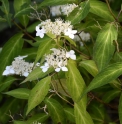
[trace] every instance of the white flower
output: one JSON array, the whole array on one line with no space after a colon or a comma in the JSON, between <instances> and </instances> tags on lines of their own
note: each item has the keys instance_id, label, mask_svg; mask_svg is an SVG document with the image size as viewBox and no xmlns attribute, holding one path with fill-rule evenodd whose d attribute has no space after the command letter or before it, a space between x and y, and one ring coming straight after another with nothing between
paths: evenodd
<instances>
[{"instance_id":1,"label":"white flower","mask_svg":"<svg viewBox=\"0 0 122 124\"><path fill-rule=\"evenodd\" d=\"M4 70L3 75L8 75L15 74L15 72L13 68L11 67L13 66L7 66L5 72Z\"/></svg>"},{"instance_id":2,"label":"white flower","mask_svg":"<svg viewBox=\"0 0 122 124\"><path fill-rule=\"evenodd\" d=\"M45 33L46 33L45 28L44 30L43 26L41 30L40 27L42 25L38 24L40 25L36 26L36 32L37 30L36 35L36 36L40 36L40 38L43 38Z\"/></svg>"},{"instance_id":3,"label":"white flower","mask_svg":"<svg viewBox=\"0 0 122 124\"><path fill-rule=\"evenodd\" d=\"M13 75L13 74L27 77L29 75L33 68L35 68L41 64L37 63L35 67L33 67L34 65L34 63L24 62L26 61L22 59L27 57L27 55L25 56L21 56L15 57L13 63L12 61L12 65L6 67L5 72L4 70L3 75Z\"/></svg>"},{"instance_id":4,"label":"white flower","mask_svg":"<svg viewBox=\"0 0 122 124\"><path fill-rule=\"evenodd\" d=\"M79 34L83 41L86 41L90 40L90 34L88 33L86 33L83 31Z\"/></svg>"},{"instance_id":5,"label":"white flower","mask_svg":"<svg viewBox=\"0 0 122 124\"><path fill-rule=\"evenodd\" d=\"M49 67L48 63L45 63L44 66L39 67L41 68L43 72L46 72L47 71Z\"/></svg>"},{"instance_id":6,"label":"white flower","mask_svg":"<svg viewBox=\"0 0 122 124\"><path fill-rule=\"evenodd\" d=\"M74 50L70 50L69 52L66 52L66 57L68 58L72 58L70 59L76 60L76 56Z\"/></svg>"},{"instance_id":7,"label":"white flower","mask_svg":"<svg viewBox=\"0 0 122 124\"><path fill-rule=\"evenodd\" d=\"M73 4L62 5L61 8L61 12L62 10L63 15L67 15L67 16L77 7L79 6L77 5L73 3Z\"/></svg>"},{"instance_id":8,"label":"white flower","mask_svg":"<svg viewBox=\"0 0 122 124\"><path fill-rule=\"evenodd\" d=\"M77 32L77 30L73 30L69 28L68 29L64 31L64 33L65 35L71 37L69 38L74 39L74 34L78 33Z\"/></svg>"},{"instance_id":9,"label":"white flower","mask_svg":"<svg viewBox=\"0 0 122 124\"><path fill-rule=\"evenodd\" d=\"M30 74L28 72L24 72L23 75L24 76L26 77Z\"/></svg>"},{"instance_id":10,"label":"white flower","mask_svg":"<svg viewBox=\"0 0 122 124\"><path fill-rule=\"evenodd\" d=\"M51 11L52 16L60 16L61 14L69 16L68 15L77 7L79 6L77 5L73 3L74 4L68 4L64 5L52 6L50 9L50 13Z\"/></svg>"},{"instance_id":11,"label":"white flower","mask_svg":"<svg viewBox=\"0 0 122 124\"><path fill-rule=\"evenodd\" d=\"M51 11L52 16L57 16L61 15L61 11L60 10L61 6L60 5L58 6L52 6L50 9L50 13Z\"/></svg>"}]
</instances>

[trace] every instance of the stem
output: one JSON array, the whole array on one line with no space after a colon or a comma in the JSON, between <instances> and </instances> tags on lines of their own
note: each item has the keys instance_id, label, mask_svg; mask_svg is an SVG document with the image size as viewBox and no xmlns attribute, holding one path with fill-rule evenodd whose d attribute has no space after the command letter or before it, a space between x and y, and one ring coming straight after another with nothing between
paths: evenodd
<instances>
[{"instance_id":1,"label":"stem","mask_svg":"<svg viewBox=\"0 0 122 124\"><path fill-rule=\"evenodd\" d=\"M114 40L116 44L117 52L119 52L119 45L117 41L115 40Z\"/></svg>"},{"instance_id":2,"label":"stem","mask_svg":"<svg viewBox=\"0 0 122 124\"><path fill-rule=\"evenodd\" d=\"M35 41L34 37L33 37L29 34L23 29L13 20L12 21L23 33L29 37L34 41Z\"/></svg>"},{"instance_id":3,"label":"stem","mask_svg":"<svg viewBox=\"0 0 122 124\"><path fill-rule=\"evenodd\" d=\"M91 92L87 95L90 97L92 97L92 99L95 99L99 102L110 107L114 109L118 109L118 108L107 103L106 103L100 99L92 93Z\"/></svg>"},{"instance_id":4,"label":"stem","mask_svg":"<svg viewBox=\"0 0 122 124\"><path fill-rule=\"evenodd\" d=\"M120 15L122 11L122 9L121 9L117 17L117 21L118 20Z\"/></svg>"},{"instance_id":5,"label":"stem","mask_svg":"<svg viewBox=\"0 0 122 124\"><path fill-rule=\"evenodd\" d=\"M62 99L71 105L74 106L74 105L65 99L60 95L58 93L55 89L55 88L52 82L51 83L56 94Z\"/></svg>"},{"instance_id":6,"label":"stem","mask_svg":"<svg viewBox=\"0 0 122 124\"><path fill-rule=\"evenodd\" d=\"M111 14L118 23L118 20L113 13L109 4L108 0L105 0L107 4L109 10Z\"/></svg>"}]
</instances>

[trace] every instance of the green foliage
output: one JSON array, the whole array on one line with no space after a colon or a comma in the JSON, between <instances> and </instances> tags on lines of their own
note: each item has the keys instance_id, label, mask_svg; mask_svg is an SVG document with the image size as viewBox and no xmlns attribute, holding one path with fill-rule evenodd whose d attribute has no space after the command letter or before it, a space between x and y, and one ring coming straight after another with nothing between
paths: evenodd
<instances>
[{"instance_id":1,"label":"green foliage","mask_svg":"<svg viewBox=\"0 0 122 124\"><path fill-rule=\"evenodd\" d=\"M0 0L0 32L1 36L0 53L0 124L6 124L10 123L17 124L46 124L50 123L55 124L115 124L122 123L122 93L121 95L122 87L122 13L122 0L83 0L31 0Z\"/></svg>"},{"instance_id":2,"label":"green foliage","mask_svg":"<svg viewBox=\"0 0 122 124\"><path fill-rule=\"evenodd\" d=\"M50 77L47 77L45 78L36 84L34 88L31 90L28 101L28 108L26 113L27 115L30 111L31 110L36 106L41 103L47 94L49 89L49 86L51 79Z\"/></svg>"},{"instance_id":3,"label":"green foliage","mask_svg":"<svg viewBox=\"0 0 122 124\"><path fill-rule=\"evenodd\" d=\"M34 115L26 121L26 123L31 124L34 122L42 122L42 123L46 120L48 119L49 115L45 114L46 113L42 113L40 114L36 114Z\"/></svg>"},{"instance_id":4,"label":"green foliage","mask_svg":"<svg viewBox=\"0 0 122 124\"><path fill-rule=\"evenodd\" d=\"M1 53L0 54L0 58L2 58L1 62L0 60L0 65L3 65L1 66L0 67L0 80L2 78L2 74L6 66L10 64L14 58L15 57L19 54L20 54L23 44L23 39L22 38L23 34L21 33L19 33L13 36L13 37L8 40L8 43L7 41L3 48Z\"/></svg>"},{"instance_id":5,"label":"green foliage","mask_svg":"<svg viewBox=\"0 0 122 124\"><path fill-rule=\"evenodd\" d=\"M84 94L94 89L104 85L111 82L112 81L118 77L122 74L122 63L118 63L120 62L112 64L111 65L101 71L92 81L86 89L85 88Z\"/></svg>"},{"instance_id":6,"label":"green foliage","mask_svg":"<svg viewBox=\"0 0 122 124\"><path fill-rule=\"evenodd\" d=\"M28 99L30 92L30 90L25 88L19 88L14 90L13 90L3 93L11 96L12 96L16 98L23 99Z\"/></svg>"},{"instance_id":7,"label":"green foliage","mask_svg":"<svg viewBox=\"0 0 122 124\"><path fill-rule=\"evenodd\" d=\"M110 12L108 7L106 6L108 5L100 1L96 0L90 0L90 12L96 15L101 17L102 18L103 18L108 21L114 21L114 19Z\"/></svg>"},{"instance_id":8,"label":"green foliage","mask_svg":"<svg viewBox=\"0 0 122 124\"><path fill-rule=\"evenodd\" d=\"M100 71L107 66L110 60L114 53L115 47L113 43L115 39L116 42L117 38L117 30L113 24L106 24L99 33L97 37L96 42L94 48L94 59L98 67L99 71Z\"/></svg>"},{"instance_id":9,"label":"green foliage","mask_svg":"<svg viewBox=\"0 0 122 124\"><path fill-rule=\"evenodd\" d=\"M84 2L83 2L78 6L80 7L75 8L74 11L72 11L68 17L66 19L71 21L72 24L77 24L78 23L86 17L89 12L90 7L89 2L89 0Z\"/></svg>"},{"instance_id":10,"label":"green foliage","mask_svg":"<svg viewBox=\"0 0 122 124\"><path fill-rule=\"evenodd\" d=\"M48 97L45 101L46 104L49 111L49 113L53 120L55 124L60 123L65 124L66 122L65 113L61 104L57 101L51 98L49 99Z\"/></svg>"}]
</instances>

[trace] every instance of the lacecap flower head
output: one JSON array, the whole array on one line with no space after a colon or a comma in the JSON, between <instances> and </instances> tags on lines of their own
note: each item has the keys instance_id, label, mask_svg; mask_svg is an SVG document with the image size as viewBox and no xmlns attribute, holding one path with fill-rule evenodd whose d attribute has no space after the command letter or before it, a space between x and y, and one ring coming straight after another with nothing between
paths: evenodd
<instances>
[{"instance_id":1,"label":"lacecap flower head","mask_svg":"<svg viewBox=\"0 0 122 124\"><path fill-rule=\"evenodd\" d=\"M49 18L48 20L42 21L41 24L37 25L36 28L36 36L40 36L38 37L43 38L45 33L51 33L55 35L55 36L62 35L62 34L68 36L72 39L74 38L74 34L78 33L77 32L77 30L72 30L73 26L72 26L70 21L66 21L64 22L63 20L59 19L55 19L55 20L53 23Z\"/></svg>"},{"instance_id":2,"label":"lacecap flower head","mask_svg":"<svg viewBox=\"0 0 122 124\"><path fill-rule=\"evenodd\" d=\"M52 48L51 51L54 51L50 54L45 56L45 61L44 65L40 67L44 73L45 72L51 67L54 67L55 71L58 72L61 70L64 71L68 71L68 68L66 67L67 65L68 58L75 60L76 60L76 56L74 50L70 50L68 53L65 49L60 49Z\"/></svg>"},{"instance_id":3,"label":"lacecap flower head","mask_svg":"<svg viewBox=\"0 0 122 124\"><path fill-rule=\"evenodd\" d=\"M52 16L59 16L63 14L63 15L67 15L67 16L77 7L79 6L77 5L73 3L74 4L67 4L63 5L53 6L50 8L50 13L51 11Z\"/></svg>"},{"instance_id":4,"label":"lacecap flower head","mask_svg":"<svg viewBox=\"0 0 122 124\"><path fill-rule=\"evenodd\" d=\"M27 55L25 56L21 56L15 57L13 63L12 61L12 65L6 67L6 68L3 73L4 77L6 74L6 76L11 75L18 75L22 76L27 77L32 70L34 65L34 63L25 62L25 60L22 60L27 57ZM35 67L39 66L41 64L37 63Z\"/></svg>"}]
</instances>

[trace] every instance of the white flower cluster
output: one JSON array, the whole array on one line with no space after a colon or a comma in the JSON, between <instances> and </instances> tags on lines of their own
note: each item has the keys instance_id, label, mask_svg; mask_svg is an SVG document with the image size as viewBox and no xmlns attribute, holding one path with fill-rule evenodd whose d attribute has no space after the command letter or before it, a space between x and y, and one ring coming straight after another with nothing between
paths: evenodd
<instances>
[{"instance_id":1,"label":"white flower cluster","mask_svg":"<svg viewBox=\"0 0 122 124\"><path fill-rule=\"evenodd\" d=\"M65 51L67 50L61 49L52 48L51 50L54 52L50 54L45 56L45 59L46 61L43 66L40 67L44 73L45 72L47 71L49 67L53 66L56 72L59 72L60 70L64 71L68 71L67 66L66 68L68 58L70 58L74 60L76 60L76 56L74 50L70 50L69 52Z\"/></svg>"},{"instance_id":2,"label":"white flower cluster","mask_svg":"<svg viewBox=\"0 0 122 124\"><path fill-rule=\"evenodd\" d=\"M77 5L73 3L73 4L60 5L56 6L52 6L50 10L50 11L52 15L53 16L57 16L61 15L61 14L69 16L68 15L77 7L79 6Z\"/></svg>"},{"instance_id":3,"label":"white flower cluster","mask_svg":"<svg viewBox=\"0 0 122 124\"><path fill-rule=\"evenodd\" d=\"M22 60L28 56L19 56L13 59L15 60L12 62L12 65L6 67L6 68L3 73L3 75L7 75L5 76L10 75L15 75L13 74L23 76L27 77L32 70L34 65L34 63L25 62L25 60ZM39 66L41 64L37 63L36 66Z\"/></svg>"},{"instance_id":4,"label":"white flower cluster","mask_svg":"<svg viewBox=\"0 0 122 124\"><path fill-rule=\"evenodd\" d=\"M67 36L69 36L72 40L74 38L74 34L78 33L77 32L77 30L72 30L73 26L72 26L70 21L63 22L63 20L59 19L55 19L55 22L52 22L49 18L48 20L42 21L41 24L40 23L37 27L36 25L36 32L37 30L36 36L40 36L40 38L43 38L45 33L51 33L55 35L61 35L62 33Z\"/></svg>"},{"instance_id":5,"label":"white flower cluster","mask_svg":"<svg viewBox=\"0 0 122 124\"><path fill-rule=\"evenodd\" d=\"M90 34L89 33L86 33L83 31L79 34L79 36L78 35L75 35L75 37L74 37L74 41L78 41L78 42L81 41L81 39L84 41L86 41L86 42L90 40ZM80 45L83 46L83 43L82 42L80 42ZM80 38L81 37L81 39ZM80 37L79 36L80 36Z\"/></svg>"}]
</instances>

